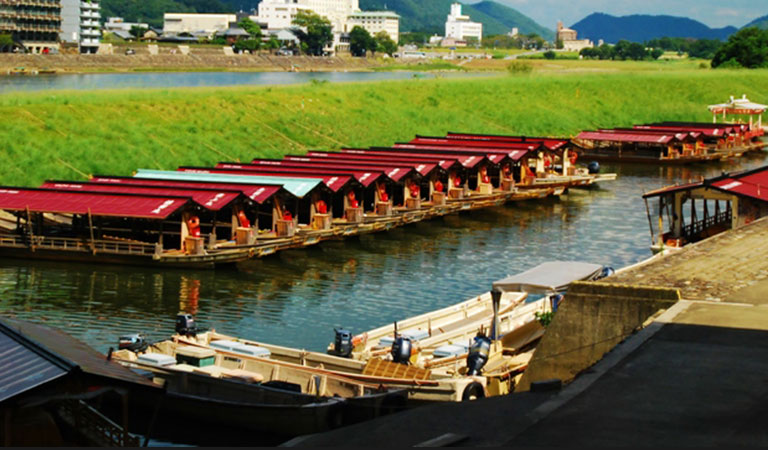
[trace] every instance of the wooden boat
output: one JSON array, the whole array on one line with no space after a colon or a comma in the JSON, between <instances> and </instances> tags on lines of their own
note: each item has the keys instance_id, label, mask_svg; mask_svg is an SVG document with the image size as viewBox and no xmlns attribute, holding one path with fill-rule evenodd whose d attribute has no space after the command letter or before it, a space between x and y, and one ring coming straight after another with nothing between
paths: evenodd
<instances>
[{"instance_id":1,"label":"wooden boat","mask_svg":"<svg viewBox=\"0 0 768 450\"><path fill-rule=\"evenodd\" d=\"M409 405L438 401L463 401L480 392L480 396L501 394L487 391L487 381L484 377L452 376L441 374L433 376L431 370L397 364L376 357L367 362L315 352L252 341L221 334L212 330L192 336L176 334L172 339L182 344L211 349L220 354L226 353L214 344L218 341L238 342L251 348L265 349L270 352L269 360L282 365L286 365L321 375L330 375L373 385L381 385L391 389L403 389L407 391ZM526 365L522 365L505 369L510 373L523 370ZM241 359L253 359L253 357L238 355Z\"/></svg>"},{"instance_id":2,"label":"wooden boat","mask_svg":"<svg viewBox=\"0 0 768 450\"><path fill-rule=\"evenodd\" d=\"M123 349L111 353L111 359L130 367L150 372L154 382L165 387L168 397L164 401L163 407L174 415L184 415L186 420L205 419L207 415L216 414L216 420L241 429L290 436L319 432L373 418L397 410L405 404L405 392L329 373L308 370L297 365L271 361L265 349L245 346L231 341L218 340L214 343L217 349L185 344L174 339L153 344L139 352Z\"/></svg>"},{"instance_id":3,"label":"wooden boat","mask_svg":"<svg viewBox=\"0 0 768 450\"><path fill-rule=\"evenodd\" d=\"M476 324L492 315L492 300L489 292L451 306L416 316L355 335L351 339L355 345L349 355L352 359L366 360L376 356L383 356L388 353L392 345L394 334L399 333L417 342L431 337L432 341L450 334L456 330L463 330L468 325L473 326L473 332L478 331ZM508 293L502 296L499 313L505 314L524 302L527 297L527 293ZM329 343L328 348L328 354L338 353L335 349L335 343ZM423 349L430 345L421 345Z\"/></svg>"},{"instance_id":4,"label":"wooden boat","mask_svg":"<svg viewBox=\"0 0 768 450\"><path fill-rule=\"evenodd\" d=\"M543 335L544 329L538 318L556 310L555 296L564 291L572 281L595 279L603 274L603 266L588 263L566 262L552 262L540 265L528 271L494 282L492 291L456 305L417 316L356 335L349 339L349 348L344 347L338 329L336 341L328 346L328 353L347 355L355 360L368 361L372 358L395 358L397 337L408 339L412 348L409 362L415 366L432 369L434 373L449 376L457 374L454 362L466 358L472 346L472 338L485 330L492 330L498 359L521 352ZM527 301L529 292L540 296L538 300Z\"/></svg>"}]
</instances>

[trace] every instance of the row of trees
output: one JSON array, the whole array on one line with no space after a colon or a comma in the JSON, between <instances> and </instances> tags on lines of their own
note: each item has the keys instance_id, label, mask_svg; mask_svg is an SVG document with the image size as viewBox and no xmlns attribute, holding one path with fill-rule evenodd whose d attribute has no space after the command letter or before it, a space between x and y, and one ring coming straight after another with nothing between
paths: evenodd
<instances>
[{"instance_id":1,"label":"row of trees","mask_svg":"<svg viewBox=\"0 0 768 450\"><path fill-rule=\"evenodd\" d=\"M359 26L355 26L350 33L350 51L353 56L361 57L369 54L373 55L377 52L385 53L392 57L398 48L397 43L394 42L386 31L381 31L373 36L366 30Z\"/></svg>"},{"instance_id":2,"label":"row of trees","mask_svg":"<svg viewBox=\"0 0 768 450\"><path fill-rule=\"evenodd\" d=\"M763 30L756 27L749 27L741 30L731 35L726 43L717 51L712 60L711 64L713 68L768 68L768 30Z\"/></svg>"},{"instance_id":3,"label":"row of trees","mask_svg":"<svg viewBox=\"0 0 768 450\"><path fill-rule=\"evenodd\" d=\"M717 39L672 38L668 37L658 38L646 42L645 46L651 48L658 48L667 51L673 51L682 54L687 54L691 58L712 59L716 53L722 46L723 42Z\"/></svg>"},{"instance_id":4,"label":"row of trees","mask_svg":"<svg viewBox=\"0 0 768 450\"><path fill-rule=\"evenodd\" d=\"M580 55L584 58L589 59L612 60L655 60L663 56L664 50L656 48L654 49L648 49L642 44L621 40L615 45L604 44L598 47L592 48L585 48L580 51Z\"/></svg>"}]
</instances>

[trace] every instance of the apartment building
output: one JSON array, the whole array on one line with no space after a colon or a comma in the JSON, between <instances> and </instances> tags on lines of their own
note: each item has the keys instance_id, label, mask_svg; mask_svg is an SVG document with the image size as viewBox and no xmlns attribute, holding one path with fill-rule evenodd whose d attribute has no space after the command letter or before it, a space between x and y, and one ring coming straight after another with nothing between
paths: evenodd
<instances>
[{"instance_id":1,"label":"apartment building","mask_svg":"<svg viewBox=\"0 0 768 450\"><path fill-rule=\"evenodd\" d=\"M476 38L478 41L482 40L482 23L475 22L471 21L469 15L462 15L462 4L454 2L451 6L451 11L447 18L445 26L445 38L454 38L460 41L464 41L468 38Z\"/></svg>"},{"instance_id":2,"label":"apartment building","mask_svg":"<svg viewBox=\"0 0 768 450\"><path fill-rule=\"evenodd\" d=\"M21 43L31 53L45 53L59 51L59 35L62 31L62 19L61 14L62 4L61 0L0 0L0 34L10 34L15 41Z\"/></svg>"},{"instance_id":3,"label":"apartment building","mask_svg":"<svg viewBox=\"0 0 768 450\"><path fill-rule=\"evenodd\" d=\"M96 53L99 47L101 38L100 23L101 16L100 11L100 4L94 0L61 0L61 29L60 38L62 42L77 44L79 49L80 53Z\"/></svg>"}]
</instances>

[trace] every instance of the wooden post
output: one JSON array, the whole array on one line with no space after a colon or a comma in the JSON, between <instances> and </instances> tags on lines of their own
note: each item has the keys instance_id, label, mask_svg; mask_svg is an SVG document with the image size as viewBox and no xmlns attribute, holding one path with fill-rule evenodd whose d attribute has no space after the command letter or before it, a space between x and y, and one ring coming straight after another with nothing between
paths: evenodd
<instances>
[{"instance_id":1,"label":"wooden post","mask_svg":"<svg viewBox=\"0 0 768 450\"><path fill-rule=\"evenodd\" d=\"M27 223L27 227L29 243L30 248L34 251L33 239L34 237L32 226L31 214L28 205L26 207Z\"/></svg>"},{"instance_id":2,"label":"wooden post","mask_svg":"<svg viewBox=\"0 0 768 450\"><path fill-rule=\"evenodd\" d=\"M655 237L650 214L650 210L649 208L647 199L644 199L647 214L647 218L648 218L651 235L651 240L652 246L655 241Z\"/></svg>"},{"instance_id":3,"label":"wooden post","mask_svg":"<svg viewBox=\"0 0 768 450\"><path fill-rule=\"evenodd\" d=\"M92 253L95 255L96 253L96 249L94 235L93 222L92 217L91 210L89 207L87 212L88 216L90 235L90 241Z\"/></svg>"},{"instance_id":4,"label":"wooden post","mask_svg":"<svg viewBox=\"0 0 768 450\"><path fill-rule=\"evenodd\" d=\"M659 213L658 217L659 231L659 244L660 248L663 247L664 242L663 241L664 230L663 225L664 200L662 195L659 202Z\"/></svg>"}]
</instances>

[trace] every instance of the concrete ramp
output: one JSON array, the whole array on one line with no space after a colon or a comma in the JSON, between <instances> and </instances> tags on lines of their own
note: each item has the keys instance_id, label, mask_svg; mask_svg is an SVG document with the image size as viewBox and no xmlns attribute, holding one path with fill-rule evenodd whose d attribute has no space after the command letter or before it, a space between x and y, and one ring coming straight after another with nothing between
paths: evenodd
<instances>
[{"instance_id":1,"label":"concrete ramp","mask_svg":"<svg viewBox=\"0 0 768 450\"><path fill-rule=\"evenodd\" d=\"M235 56L235 54L232 48L228 46L224 46L226 47L222 47L222 49L224 53L225 56Z\"/></svg>"},{"instance_id":2,"label":"concrete ramp","mask_svg":"<svg viewBox=\"0 0 768 450\"><path fill-rule=\"evenodd\" d=\"M532 382L557 379L567 382L572 380L580 373L599 361L609 351L640 328L648 319L659 311L670 307L680 300L680 292L675 289L588 282L575 282L569 288L564 300L537 347L529 366L515 391L528 391Z\"/></svg>"},{"instance_id":3,"label":"concrete ramp","mask_svg":"<svg viewBox=\"0 0 768 450\"><path fill-rule=\"evenodd\" d=\"M147 44L147 49L150 55L157 55L159 54L159 50L158 45L154 44L149 44L148 46Z\"/></svg>"},{"instance_id":4,"label":"concrete ramp","mask_svg":"<svg viewBox=\"0 0 768 450\"><path fill-rule=\"evenodd\" d=\"M190 53L190 47L187 45L180 45L178 46L179 52L183 55L189 55Z\"/></svg>"}]
</instances>

